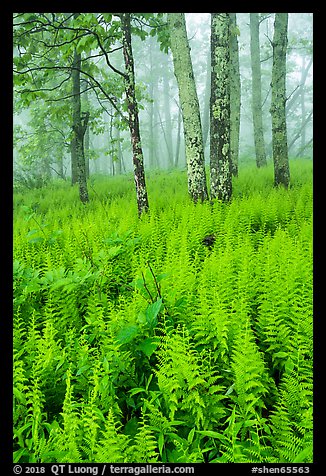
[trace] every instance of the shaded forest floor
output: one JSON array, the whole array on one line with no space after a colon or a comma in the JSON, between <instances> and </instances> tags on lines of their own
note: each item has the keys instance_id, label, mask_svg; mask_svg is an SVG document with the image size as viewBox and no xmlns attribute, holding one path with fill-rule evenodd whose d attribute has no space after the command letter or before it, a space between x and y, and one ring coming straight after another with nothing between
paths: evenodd
<instances>
[{"instance_id":1,"label":"shaded forest floor","mask_svg":"<svg viewBox=\"0 0 326 476\"><path fill-rule=\"evenodd\" d=\"M291 185L290 190L274 189L272 165L260 170L251 165L241 166L230 204L194 204L188 199L185 171L149 172L147 180L151 213L138 220L132 176L92 177L89 183L90 204L79 203L77 189L64 182L55 181L44 189L14 194L14 404L15 462L312 462L312 162L307 160L290 161ZM214 242L208 247L202 240L209 235L214 235Z\"/></svg>"}]
</instances>

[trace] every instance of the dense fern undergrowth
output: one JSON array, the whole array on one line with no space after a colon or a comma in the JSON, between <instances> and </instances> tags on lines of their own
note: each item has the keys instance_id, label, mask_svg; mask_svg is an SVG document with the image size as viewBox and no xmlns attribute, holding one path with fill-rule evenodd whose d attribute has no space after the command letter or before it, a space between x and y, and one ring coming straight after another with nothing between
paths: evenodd
<instances>
[{"instance_id":1,"label":"dense fern undergrowth","mask_svg":"<svg viewBox=\"0 0 326 476\"><path fill-rule=\"evenodd\" d=\"M234 194L231 203L193 204L187 196L185 172L152 172L147 178L151 213L138 220L132 177L94 177L89 182L90 203L85 206L78 202L78 190L63 182L53 182L47 188L14 194L14 462L222 462L312 462L312 163L307 160L292 160L291 165L291 187L287 190L273 188L273 165L257 170L251 165L244 166L234 180ZM208 246L202 240L208 235L214 235L215 241Z\"/></svg>"}]
</instances>

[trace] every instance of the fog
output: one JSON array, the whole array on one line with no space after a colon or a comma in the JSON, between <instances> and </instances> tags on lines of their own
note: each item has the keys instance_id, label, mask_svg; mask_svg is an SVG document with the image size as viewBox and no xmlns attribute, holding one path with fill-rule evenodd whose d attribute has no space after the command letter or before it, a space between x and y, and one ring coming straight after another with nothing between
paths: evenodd
<instances>
[{"instance_id":1,"label":"fog","mask_svg":"<svg viewBox=\"0 0 326 476\"><path fill-rule=\"evenodd\" d=\"M162 52L155 36L147 36L145 40L134 34L132 40L139 111L140 129L146 170L178 167L185 168L186 164L182 119L177 85L173 70L172 52ZM28 174L47 174L53 177L61 176L65 178L70 177L70 146L71 124L65 108L69 101L66 82L62 88L55 89L55 97L37 97L25 107L21 102L21 88L16 88L14 96L14 170L16 177ZM290 13L287 56L287 120L289 157L312 157L312 90L312 13ZM85 140L90 174L118 174L132 171L132 152L128 128L124 127L112 104L102 94L89 88L89 82L84 82L81 106L90 110L90 120ZM210 13L186 13L186 19L188 36L200 107L203 132L207 137L205 148L205 162L209 164L209 135L208 131L210 87ZM255 160L253 132L250 51L249 13L237 13L241 89L241 102L239 164ZM271 161L271 117L270 112L272 61L272 42L274 14L261 14L260 31L260 45L264 135L267 157ZM100 51L95 48L90 59L96 67L96 77L105 83L119 109L126 115L123 104L124 92L114 75L109 76L105 71L105 61L103 56L95 57ZM110 55L111 65L123 71L123 57L121 48ZM15 44L14 58L24 50ZM64 76L59 71L56 83Z\"/></svg>"}]
</instances>

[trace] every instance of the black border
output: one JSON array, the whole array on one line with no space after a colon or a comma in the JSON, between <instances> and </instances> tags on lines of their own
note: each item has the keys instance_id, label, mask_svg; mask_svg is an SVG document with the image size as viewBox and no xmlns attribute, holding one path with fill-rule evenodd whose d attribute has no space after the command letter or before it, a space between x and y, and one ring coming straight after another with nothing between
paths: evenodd
<instances>
[{"instance_id":1,"label":"black border","mask_svg":"<svg viewBox=\"0 0 326 476\"><path fill-rule=\"evenodd\" d=\"M314 135L314 173L313 177L314 197L314 230L313 234L314 262L314 463L301 465L289 464L256 464L259 469L263 466L271 468L305 466L310 467L310 474L320 474L323 457L323 429L321 421L321 409L323 405L323 380L322 347L324 343L322 325L324 319L322 297L324 290L323 262L322 258L324 226L324 211L322 207L323 166L326 161L321 145L319 132L324 130L323 124L320 120L321 114L321 101L324 95L321 85L323 78L324 40L322 34L324 24L322 10L317 2L295 2L291 5L283 2L263 3L254 5L250 3L222 2L193 3L185 2L156 2L143 1L138 3L130 2L123 2L123 11L158 11L200 13L217 9L221 11L235 11L243 13L261 9L265 12L313 13L314 65L314 90L313 97L314 121L313 125ZM1 400L0 459L0 468L3 474L8 475L13 474L12 447L13 420L12 415L12 300L13 217L12 160L13 155L12 148L13 126L12 120L13 106L12 51L12 13L23 11L51 11L75 11L77 4L62 2L47 2L39 5L35 2L14 2L14 4L2 6L1 42L3 55L2 59L1 104L6 106L2 112L2 129L6 147L1 149L2 180L0 189L2 210L1 217L2 244L1 249L1 276L2 313L0 321L0 348L2 357L0 395ZM237 474L251 474L251 468L256 465L244 463L233 463L217 466L217 471L223 475L233 471ZM107 10L111 5L106 2L89 2L78 2L78 11L83 12ZM214 468L198 462L192 465L190 463L183 466L195 466L195 475ZM33 466L51 467L51 464L34 464ZM132 464L115 465L116 466L136 466ZM46 468L46 474L51 474L50 469ZM23 468L33 464L21 464ZM85 465L75 463L74 467ZM165 464L172 467L181 465ZM95 463L88 466L97 466Z\"/></svg>"}]
</instances>

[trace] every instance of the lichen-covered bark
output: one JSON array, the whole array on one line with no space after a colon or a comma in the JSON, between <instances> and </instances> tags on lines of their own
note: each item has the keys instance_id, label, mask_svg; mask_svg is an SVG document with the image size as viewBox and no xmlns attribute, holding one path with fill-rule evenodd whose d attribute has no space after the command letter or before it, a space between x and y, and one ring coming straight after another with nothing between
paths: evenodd
<instances>
[{"instance_id":1,"label":"lichen-covered bark","mask_svg":"<svg viewBox=\"0 0 326 476\"><path fill-rule=\"evenodd\" d=\"M256 161L257 167L265 166L267 164L266 157L263 129L262 107L261 90L261 74L260 51L259 28L259 13L250 13L250 43L251 59L252 81L252 108L254 132L254 137Z\"/></svg>"},{"instance_id":2,"label":"lichen-covered bark","mask_svg":"<svg viewBox=\"0 0 326 476\"><path fill-rule=\"evenodd\" d=\"M75 154L77 174L77 180L79 188L79 192L80 200L84 203L89 201L87 185L85 164L84 145L84 137L87 125L89 114L87 114L82 119L81 111L80 88L80 78L81 56L75 49L74 53L72 73L72 103L73 135L72 146L75 149L73 153Z\"/></svg>"},{"instance_id":3,"label":"lichen-covered bark","mask_svg":"<svg viewBox=\"0 0 326 476\"><path fill-rule=\"evenodd\" d=\"M170 167L173 167L174 163L173 158L173 152L172 129L172 124L170 106L170 88L169 79L167 73L169 71L169 67L168 56L164 54L163 71L163 94L164 106L165 132L164 134L166 139L166 143L168 155L168 162Z\"/></svg>"},{"instance_id":4,"label":"lichen-covered bark","mask_svg":"<svg viewBox=\"0 0 326 476\"><path fill-rule=\"evenodd\" d=\"M211 53L209 48L207 56L207 70L206 75L205 88L204 105L202 115L202 128L203 140L204 152L206 145L209 131L210 111L210 100L211 78Z\"/></svg>"},{"instance_id":5,"label":"lichen-covered bark","mask_svg":"<svg viewBox=\"0 0 326 476\"><path fill-rule=\"evenodd\" d=\"M274 171L274 183L276 186L281 185L288 187L290 180L290 175L288 155L287 137L286 114L286 55L287 43L288 13L276 13L274 25L273 48L272 90L271 114L272 118L272 140Z\"/></svg>"},{"instance_id":6,"label":"lichen-covered bark","mask_svg":"<svg viewBox=\"0 0 326 476\"><path fill-rule=\"evenodd\" d=\"M173 59L175 76L178 84L180 103L183 119L188 177L188 190L190 195L195 202L200 201L202 202L208 199L206 177L204 159L204 154L200 113L199 104L194 77L186 28L184 13L168 13L168 25L170 33L171 48Z\"/></svg>"},{"instance_id":7,"label":"lichen-covered bark","mask_svg":"<svg viewBox=\"0 0 326 476\"><path fill-rule=\"evenodd\" d=\"M70 145L71 161L71 183L72 185L76 184L78 180L77 171L77 161L76 148L75 143L74 134L73 134Z\"/></svg>"},{"instance_id":8,"label":"lichen-covered bark","mask_svg":"<svg viewBox=\"0 0 326 476\"><path fill-rule=\"evenodd\" d=\"M211 188L211 199L218 199L224 201L230 200L232 193L232 174L230 144L230 81L229 77L230 69L230 15L227 13L211 13L211 97L210 120L210 166Z\"/></svg>"},{"instance_id":9,"label":"lichen-covered bark","mask_svg":"<svg viewBox=\"0 0 326 476\"><path fill-rule=\"evenodd\" d=\"M131 34L130 13L121 13L121 24L123 36L123 50L126 74L125 83L125 88L128 107L129 125L133 154L134 177L136 189L138 214L140 216L149 210L148 198L147 193L145 177L143 153L142 149L139 125L138 108L135 92L135 84L134 65L131 40Z\"/></svg>"},{"instance_id":10,"label":"lichen-covered bark","mask_svg":"<svg viewBox=\"0 0 326 476\"><path fill-rule=\"evenodd\" d=\"M236 22L236 13L230 13L230 25L231 29L230 36L230 147L232 171L233 175L238 176L238 170L239 146L240 122L241 98L241 85L240 74L239 59L238 36L238 30Z\"/></svg>"}]
</instances>

